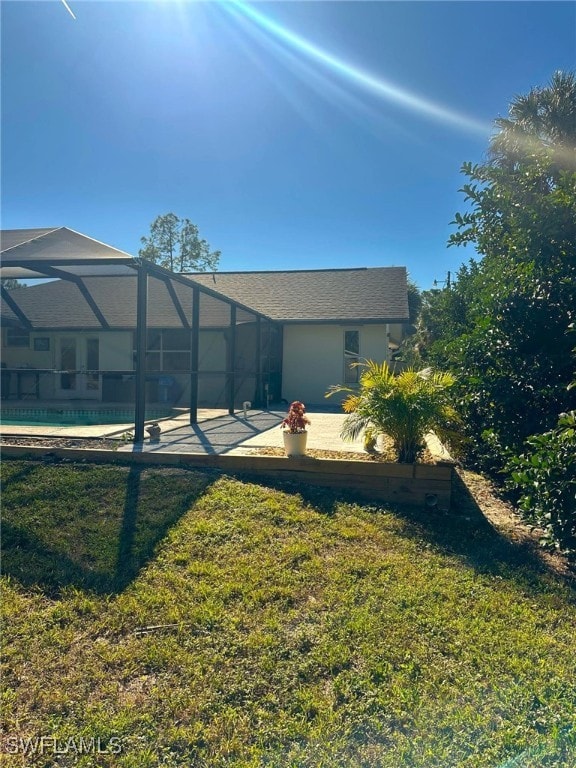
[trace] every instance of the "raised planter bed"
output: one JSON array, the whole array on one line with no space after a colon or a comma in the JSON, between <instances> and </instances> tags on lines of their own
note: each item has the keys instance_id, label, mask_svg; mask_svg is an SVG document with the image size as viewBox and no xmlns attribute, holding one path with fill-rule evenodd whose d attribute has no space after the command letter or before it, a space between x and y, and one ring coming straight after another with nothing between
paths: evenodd
<instances>
[{"instance_id":1,"label":"raised planter bed","mask_svg":"<svg viewBox=\"0 0 576 768\"><path fill-rule=\"evenodd\" d=\"M172 465L217 469L229 473L241 473L296 481L312 485L339 488L361 493L368 498L400 504L406 504L446 510L450 509L454 466L453 461L440 461L435 464L406 464L345 460L319 459L307 457L297 458L245 455L174 453L170 452L133 452L92 449L79 449L4 445L1 450L4 456L22 457L29 456L40 458L50 455L62 459L120 463Z\"/></svg>"}]
</instances>

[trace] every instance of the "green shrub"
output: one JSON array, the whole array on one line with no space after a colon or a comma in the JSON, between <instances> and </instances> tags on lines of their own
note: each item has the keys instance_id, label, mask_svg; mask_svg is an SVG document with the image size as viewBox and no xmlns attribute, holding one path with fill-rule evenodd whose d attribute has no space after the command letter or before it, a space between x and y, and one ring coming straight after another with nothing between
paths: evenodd
<instances>
[{"instance_id":1,"label":"green shrub","mask_svg":"<svg viewBox=\"0 0 576 768\"><path fill-rule=\"evenodd\" d=\"M449 373L436 372L429 368L418 371L411 368L396 375L387 364L367 360L353 365L361 367L359 386L355 388L342 385L334 385L326 392L326 397L343 392L349 395L341 406L348 415L344 423L341 435L344 440L355 440L363 431L368 441L380 432L386 434L393 440L399 463L411 463L417 460L425 446L425 435L432 430L443 440L448 442L456 436L455 428L459 423L458 414L452 405L449 391L456 379Z\"/></svg>"},{"instance_id":2,"label":"green shrub","mask_svg":"<svg viewBox=\"0 0 576 768\"><path fill-rule=\"evenodd\" d=\"M545 530L544 543L564 550L572 556L576 556L576 411L561 414L556 428L543 434L530 437L527 441L529 448L524 454L509 460L507 468L511 478L509 483L512 488L520 494L519 507L525 519L538 525Z\"/></svg>"}]
</instances>

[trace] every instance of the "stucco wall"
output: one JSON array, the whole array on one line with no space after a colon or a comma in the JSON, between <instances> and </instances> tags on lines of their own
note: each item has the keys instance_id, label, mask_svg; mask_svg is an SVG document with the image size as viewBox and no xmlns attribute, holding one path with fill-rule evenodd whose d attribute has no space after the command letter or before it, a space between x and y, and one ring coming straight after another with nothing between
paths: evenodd
<instances>
[{"instance_id":1,"label":"stucco wall","mask_svg":"<svg viewBox=\"0 0 576 768\"><path fill-rule=\"evenodd\" d=\"M131 370L133 367L133 351L132 347L133 341L131 332L116 331L112 332L93 334L82 334L94 339L97 335L100 340L100 368L103 370Z\"/></svg>"},{"instance_id":2,"label":"stucco wall","mask_svg":"<svg viewBox=\"0 0 576 768\"><path fill-rule=\"evenodd\" d=\"M283 378L282 397L290 401L297 399L309 405L337 405L339 401L336 396L326 401L324 394L330 385L343 383L344 379L344 331L349 330L358 330L360 335L360 358L368 358L380 362L387 359L388 346L385 325L314 325L284 325Z\"/></svg>"},{"instance_id":3,"label":"stucco wall","mask_svg":"<svg viewBox=\"0 0 576 768\"><path fill-rule=\"evenodd\" d=\"M132 333L128 331L75 332L65 333L36 331L30 334L30 345L26 347L5 347L5 331L2 335L2 362L9 368L21 368L44 369L55 371L59 370L59 339L73 336L77 341L78 356L77 363L80 370L86 366L85 351L85 340L98 338L100 343L99 348L100 361L99 366L102 371L131 370L133 366ZM64 396L59 390L59 373L44 373L40 375L39 386L41 399L50 399ZM40 351L34 349L35 338L48 339L49 349ZM11 376L9 394L14 398L17 393L16 376ZM88 393L84 393L79 396L101 399L101 389ZM29 381L23 390L28 391L32 385Z\"/></svg>"},{"instance_id":4,"label":"stucco wall","mask_svg":"<svg viewBox=\"0 0 576 768\"><path fill-rule=\"evenodd\" d=\"M57 369L59 365L57 340L60 338L74 336L78 341L79 357L83 349L84 339L98 338L100 342L100 370L129 370L133 368L132 349L132 333L127 331L93 332L72 332L68 333L42 332L31 333L30 347L5 347L3 334L2 360L9 367L29 366L35 368ZM48 338L50 349L46 351L34 351L34 338ZM80 360L78 365L82 366L84 362Z\"/></svg>"},{"instance_id":5,"label":"stucco wall","mask_svg":"<svg viewBox=\"0 0 576 768\"><path fill-rule=\"evenodd\" d=\"M6 347L4 342L5 332L2 336L3 343L2 346L2 362L5 363L6 367L15 368L26 366L31 366L37 368L49 368L53 367L53 340L50 341L50 350L46 351L34 351L33 346L34 342L34 338L43 338L50 337L50 334L44 333L31 333L30 347Z\"/></svg>"}]
</instances>

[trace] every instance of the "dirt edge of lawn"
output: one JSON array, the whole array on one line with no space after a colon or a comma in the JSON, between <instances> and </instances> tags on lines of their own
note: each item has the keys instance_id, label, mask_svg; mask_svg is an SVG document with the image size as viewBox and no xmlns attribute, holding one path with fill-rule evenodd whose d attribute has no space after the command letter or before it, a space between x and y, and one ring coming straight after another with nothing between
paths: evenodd
<instances>
[{"instance_id":1,"label":"dirt edge of lawn","mask_svg":"<svg viewBox=\"0 0 576 768\"><path fill-rule=\"evenodd\" d=\"M502 498L497 486L489 479L473 471L457 468L456 473L467 490L469 497L456 487L454 491L453 502L466 515L466 507L474 502L491 525L502 535L513 542L527 547L545 568L576 584L576 569L562 553L545 549L539 542L545 531L525 522L512 503Z\"/></svg>"}]
</instances>

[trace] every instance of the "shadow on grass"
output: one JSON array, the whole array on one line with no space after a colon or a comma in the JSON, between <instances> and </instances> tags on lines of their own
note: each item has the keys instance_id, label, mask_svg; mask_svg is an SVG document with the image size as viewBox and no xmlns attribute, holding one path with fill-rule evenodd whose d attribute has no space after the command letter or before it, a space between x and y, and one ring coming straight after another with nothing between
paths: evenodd
<instances>
[{"instance_id":1,"label":"shadow on grass","mask_svg":"<svg viewBox=\"0 0 576 768\"><path fill-rule=\"evenodd\" d=\"M542 591L544 578L549 576L576 591L576 573L557 569L545 558L545 551L536 540L527 536L517 537L497 529L484 514L460 475L455 472L452 499L452 511L448 514L428 514L422 510L411 510L405 515L428 539L431 543L445 552L459 557L471 565L476 571L515 580L527 591Z\"/></svg>"},{"instance_id":2,"label":"shadow on grass","mask_svg":"<svg viewBox=\"0 0 576 768\"><path fill-rule=\"evenodd\" d=\"M526 539L516 540L496 529L484 514L460 476L455 471L452 510L448 513L437 512L423 507L394 505L379 501L373 501L352 491L345 491L282 480L251 478L252 482L289 493L298 493L305 503L324 515L331 516L335 515L341 503L354 503L392 513L406 523L403 535L431 545L440 552L457 557L479 572L515 581L522 589L532 593L540 592L551 579L564 584L576 593L576 570L562 572L551 567L544 557L544 551L536 541Z\"/></svg>"},{"instance_id":3,"label":"shadow on grass","mask_svg":"<svg viewBox=\"0 0 576 768\"><path fill-rule=\"evenodd\" d=\"M39 461L17 462L24 465L10 472L10 460L6 460L3 468L8 477L4 485L2 547L2 572L28 587L37 587L50 596L57 596L64 587L72 586L104 594L119 593L133 580L150 559L169 530L207 489L216 477L213 473L183 469L160 471L143 466L126 467L65 463L46 465Z\"/></svg>"},{"instance_id":4,"label":"shadow on grass","mask_svg":"<svg viewBox=\"0 0 576 768\"><path fill-rule=\"evenodd\" d=\"M122 518L122 524L118 544L118 554L115 577L118 587L126 584L138 573L139 551L135 546L138 512L138 503L140 492L140 484L141 472L139 467L131 465L126 484L126 490L124 508Z\"/></svg>"},{"instance_id":5,"label":"shadow on grass","mask_svg":"<svg viewBox=\"0 0 576 768\"><path fill-rule=\"evenodd\" d=\"M26 478L34 472L35 468L34 464L30 462L21 467L19 470L11 474L9 480L10 483L20 482L26 480ZM1 485L1 490L4 494L6 484L4 480L2 480ZM3 461L7 461L4 458Z\"/></svg>"}]
</instances>

